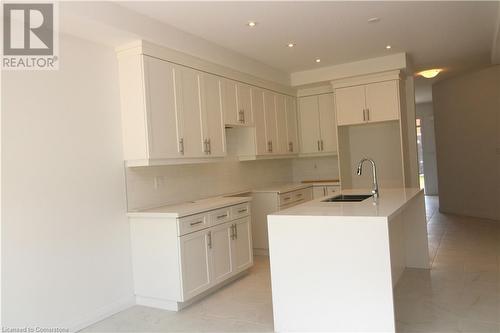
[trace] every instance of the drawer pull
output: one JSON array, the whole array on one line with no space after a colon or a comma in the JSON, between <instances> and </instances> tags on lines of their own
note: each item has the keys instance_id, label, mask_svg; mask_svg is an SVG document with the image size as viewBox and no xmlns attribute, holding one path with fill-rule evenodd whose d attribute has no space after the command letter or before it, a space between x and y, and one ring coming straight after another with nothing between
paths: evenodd
<instances>
[{"instance_id":1,"label":"drawer pull","mask_svg":"<svg viewBox=\"0 0 500 333\"><path fill-rule=\"evenodd\" d=\"M190 225L193 226L203 223L203 220L199 220L201 221L191 222Z\"/></svg>"},{"instance_id":2,"label":"drawer pull","mask_svg":"<svg viewBox=\"0 0 500 333\"><path fill-rule=\"evenodd\" d=\"M291 197L285 197L284 200L286 201L291 199Z\"/></svg>"},{"instance_id":3,"label":"drawer pull","mask_svg":"<svg viewBox=\"0 0 500 333\"><path fill-rule=\"evenodd\" d=\"M228 216L227 213L222 215L217 216L217 220L218 219L226 218Z\"/></svg>"},{"instance_id":4,"label":"drawer pull","mask_svg":"<svg viewBox=\"0 0 500 333\"><path fill-rule=\"evenodd\" d=\"M302 197L303 195L304 194L300 193L295 196L299 197Z\"/></svg>"},{"instance_id":5,"label":"drawer pull","mask_svg":"<svg viewBox=\"0 0 500 333\"><path fill-rule=\"evenodd\" d=\"M246 208L238 210L238 213L242 213L247 212L247 209Z\"/></svg>"}]
</instances>

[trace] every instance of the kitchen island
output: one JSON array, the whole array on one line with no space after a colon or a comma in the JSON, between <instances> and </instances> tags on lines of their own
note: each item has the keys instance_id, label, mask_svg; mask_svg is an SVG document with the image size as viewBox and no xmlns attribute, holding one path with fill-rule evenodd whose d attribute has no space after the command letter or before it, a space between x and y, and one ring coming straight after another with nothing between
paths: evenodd
<instances>
[{"instance_id":1,"label":"kitchen island","mask_svg":"<svg viewBox=\"0 0 500 333\"><path fill-rule=\"evenodd\" d=\"M313 200L268 216L268 221L273 307L275 332L305 331L356 332L395 332L393 288L406 267L429 269L429 259L424 196L423 190L414 188L383 189L378 199L371 197L359 202L322 202L331 196ZM341 194L366 194L370 191L344 190Z\"/></svg>"}]
</instances>

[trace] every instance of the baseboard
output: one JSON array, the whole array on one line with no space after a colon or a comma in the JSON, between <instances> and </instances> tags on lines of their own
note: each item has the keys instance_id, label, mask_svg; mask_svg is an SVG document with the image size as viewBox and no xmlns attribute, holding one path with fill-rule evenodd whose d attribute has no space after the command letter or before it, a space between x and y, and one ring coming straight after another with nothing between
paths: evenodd
<instances>
[{"instance_id":1,"label":"baseboard","mask_svg":"<svg viewBox=\"0 0 500 333\"><path fill-rule=\"evenodd\" d=\"M131 307L135 305L135 299L133 295L130 295L119 300L115 302L100 308L93 312L88 314L82 318L74 321L66 325L61 325L61 327L67 327L70 332L77 332L106 318L115 314Z\"/></svg>"}]
</instances>

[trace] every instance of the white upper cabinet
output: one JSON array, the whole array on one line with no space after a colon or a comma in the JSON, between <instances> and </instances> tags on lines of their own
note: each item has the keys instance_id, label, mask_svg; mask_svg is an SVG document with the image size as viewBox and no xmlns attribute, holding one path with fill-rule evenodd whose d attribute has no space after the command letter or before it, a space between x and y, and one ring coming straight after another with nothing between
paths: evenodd
<instances>
[{"instance_id":1,"label":"white upper cabinet","mask_svg":"<svg viewBox=\"0 0 500 333\"><path fill-rule=\"evenodd\" d=\"M155 159L177 158L182 156L181 149L182 130L178 121L180 116L176 109L175 97L174 66L167 62L155 58L144 56L144 62L146 101L145 99L148 128L148 145L150 158Z\"/></svg>"},{"instance_id":2,"label":"white upper cabinet","mask_svg":"<svg viewBox=\"0 0 500 333\"><path fill-rule=\"evenodd\" d=\"M252 88L251 95L252 112L253 114L255 126L255 135L256 155L263 155L268 153L268 146L266 134L266 123L264 109L264 90L257 88Z\"/></svg>"},{"instance_id":3,"label":"white upper cabinet","mask_svg":"<svg viewBox=\"0 0 500 333\"><path fill-rule=\"evenodd\" d=\"M393 80L391 81L379 82L366 85L365 89L366 97L366 107L368 111L368 121L380 121L395 120L399 119L400 108L399 95L399 88L398 81Z\"/></svg>"},{"instance_id":4,"label":"white upper cabinet","mask_svg":"<svg viewBox=\"0 0 500 333\"><path fill-rule=\"evenodd\" d=\"M226 125L241 126L249 126L253 124L253 120L251 106L251 87L246 84L227 79L222 79L222 101L224 117L224 122Z\"/></svg>"},{"instance_id":5,"label":"white upper cabinet","mask_svg":"<svg viewBox=\"0 0 500 333\"><path fill-rule=\"evenodd\" d=\"M276 120L276 114L275 97L273 92L269 91L264 91L264 106L265 124L265 128L267 147L267 153L272 154L278 152L277 125Z\"/></svg>"},{"instance_id":6,"label":"white upper cabinet","mask_svg":"<svg viewBox=\"0 0 500 333\"><path fill-rule=\"evenodd\" d=\"M329 153L337 151L337 136L335 115L334 104L334 98L333 94L324 94L318 96L318 102L320 134L320 145L321 151L325 153Z\"/></svg>"},{"instance_id":7,"label":"white upper cabinet","mask_svg":"<svg viewBox=\"0 0 500 333\"><path fill-rule=\"evenodd\" d=\"M206 156L206 146L203 138L201 116L200 93L200 73L190 68L179 66L175 66L175 81L176 93L177 109L179 113L180 125L182 129L182 135L181 135L183 155L186 157L202 157Z\"/></svg>"},{"instance_id":8,"label":"white upper cabinet","mask_svg":"<svg viewBox=\"0 0 500 333\"><path fill-rule=\"evenodd\" d=\"M287 118L285 102L285 96L283 95L275 94L275 104L277 136L277 144L275 148L275 153L282 154L287 154L289 149L288 148Z\"/></svg>"},{"instance_id":9,"label":"white upper cabinet","mask_svg":"<svg viewBox=\"0 0 500 333\"><path fill-rule=\"evenodd\" d=\"M287 137L287 151L292 154L298 153L299 149L298 142L297 119L297 115L296 98L287 95L286 100L286 115Z\"/></svg>"},{"instance_id":10,"label":"white upper cabinet","mask_svg":"<svg viewBox=\"0 0 500 333\"><path fill-rule=\"evenodd\" d=\"M385 81L335 89L335 99L338 122L338 126L345 125L358 124L370 122L376 122L392 120L398 120L400 111L399 92L399 85L397 80Z\"/></svg>"},{"instance_id":11,"label":"white upper cabinet","mask_svg":"<svg viewBox=\"0 0 500 333\"><path fill-rule=\"evenodd\" d=\"M338 125L346 125L363 123L366 116L365 109L366 111L365 94L365 85L358 86L335 89L335 100L337 116Z\"/></svg>"},{"instance_id":12,"label":"white upper cabinet","mask_svg":"<svg viewBox=\"0 0 500 333\"><path fill-rule=\"evenodd\" d=\"M308 96L299 98L299 116L300 138L300 149L301 153L315 153L320 152L320 138L319 123L318 100L317 96Z\"/></svg>"},{"instance_id":13,"label":"white upper cabinet","mask_svg":"<svg viewBox=\"0 0 500 333\"><path fill-rule=\"evenodd\" d=\"M335 113L333 99L333 94L327 94L308 96L299 98L299 121L301 148L300 152L304 154L316 153L316 154L337 152L337 137L335 121Z\"/></svg>"},{"instance_id":14,"label":"white upper cabinet","mask_svg":"<svg viewBox=\"0 0 500 333\"><path fill-rule=\"evenodd\" d=\"M226 147L224 125L221 100L221 79L217 76L210 74L202 73L200 81L202 120L202 135L206 154L212 156L225 156L226 152Z\"/></svg>"}]
</instances>

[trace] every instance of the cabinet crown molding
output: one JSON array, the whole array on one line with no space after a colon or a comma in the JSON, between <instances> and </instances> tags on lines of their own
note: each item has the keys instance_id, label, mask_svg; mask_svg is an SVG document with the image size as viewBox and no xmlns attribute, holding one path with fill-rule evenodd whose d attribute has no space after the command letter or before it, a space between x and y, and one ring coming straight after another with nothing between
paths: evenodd
<instances>
[{"instance_id":1,"label":"cabinet crown molding","mask_svg":"<svg viewBox=\"0 0 500 333\"><path fill-rule=\"evenodd\" d=\"M296 97L296 89L291 87L257 77L250 74L214 63L192 55L164 47L145 40L137 40L115 48L118 57L137 55L146 55L176 64L192 68L204 72L217 75L229 79L237 81L283 94Z\"/></svg>"},{"instance_id":2,"label":"cabinet crown molding","mask_svg":"<svg viewBox=\"0 0 500 333\"><path fill-rule=\"evenodd\" d=\"M402 72L399 70L394 70L392 71L388 71L377 73L357 76L336 80L331 81L331 84L334 90L340 88L341 88L379 82L394 80L402 80Z\"/></svg>"}]
</instances>

